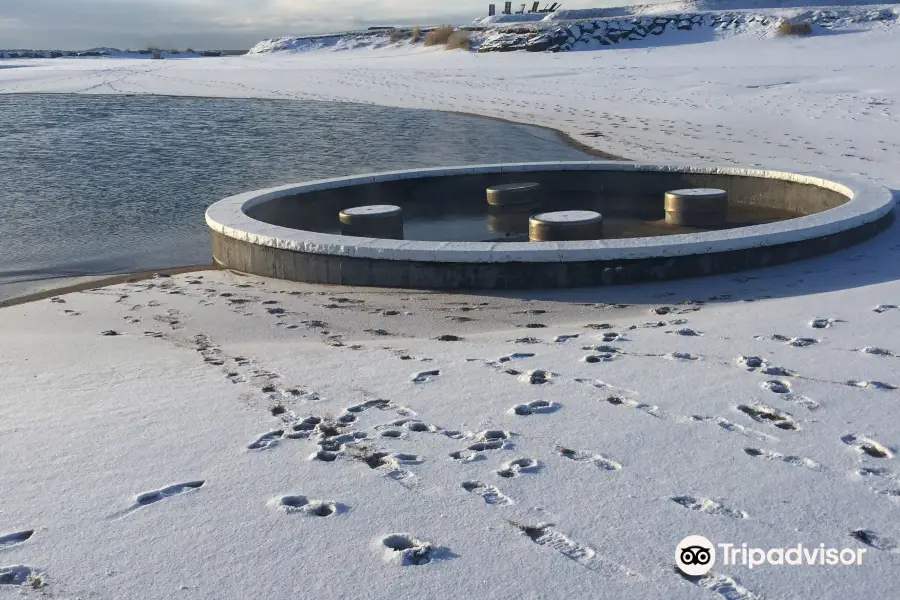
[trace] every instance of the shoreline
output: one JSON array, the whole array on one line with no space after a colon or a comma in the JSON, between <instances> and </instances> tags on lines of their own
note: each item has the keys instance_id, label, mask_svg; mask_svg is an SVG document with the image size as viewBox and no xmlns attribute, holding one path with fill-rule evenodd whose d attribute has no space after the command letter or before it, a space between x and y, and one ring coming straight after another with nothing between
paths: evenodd
<instances>
[{"instance_id":1,"label":"shoreline","mask_svg":"<svg viewBox=\"0 0 900 600\"><path fill-rule=\"evenodd\" d=\"M107 287L124 283L130 283L153 278L156 274L167 275L174 275L193 272L212 270L220 270L213 264L207 265L195 265L142 271L111 275L81 276L66 278L66 281L88 278L88 280L48 288L3 300L0 300L0 309L6 308L50 298L61 295L97 288Z\"/></svg>"},{"instance_id":2,"label":"shoreline","mask_svg":"<svg viewBox=\"0 0 900 600\"><path fill-rule=\"evenodd\" d=\"M170 275L220 268L213 264L166 268L149 271L140 271L114 275L100 274L66 278L59 285L22 295L0 300L0 309L94 288L106 287L151 278L157 273ZM530 127L553 133L556 137L569 146L584 153L604 160L625 161L632 162L627 158L618 156L590 146L578 140L561 130L545 125L518 122L510 119L470 112L433 109L419 109L378 104L386 108L397 108L418 111L427 111L492 120L512 125ZM325 102L320 100L307 100L280 98L198 96L171 94L138 94L130 93L98 94L71 92L18 92L0 93L4 95L65 95L94 96L116 96L131 97L136 95L192 99L288 101L289 102ZM364 105L361 103L336 100L331 102ZM68 283L74 279L82 279L85 276L91 280Z\"/></svg>"}]
</instances>

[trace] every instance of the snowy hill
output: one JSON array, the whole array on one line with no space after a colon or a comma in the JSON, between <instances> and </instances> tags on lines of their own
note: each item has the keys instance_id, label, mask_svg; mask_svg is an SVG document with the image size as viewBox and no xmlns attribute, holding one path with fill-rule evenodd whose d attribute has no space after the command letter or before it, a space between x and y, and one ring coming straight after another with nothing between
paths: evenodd
<instances>
[{"instance_id":1,"label":"snowy hill","mask_svg":"<svg viewBox=\"0 0 900 600\"><path fill-rule=\"evenodd\" d=\"M532 13L505 15L497 15L475 19L475 23L481 25L544 21L562 21L647 15L677 14L728 11L764 10L771 15L780 10L791 11L827 7L864 7L873 8L886 6L885 3L871 2L864 0L848 0L836 4L833 0L677 0L668 2L582 9L563 9L550 13Z\"/></svg>"},{"instance_id":2,"label":"snowy hill","mask_svg":"<svg viewBox=\"0 0 900 600\"><path fill-rule=\"evenodd\" d=\"M499 15L477 19L470 28L474 48L480 52L526 50L533 51L558 51L598 49L604 46L640 43L652 45L690 43L743 35L770 37L776 35L779 24L785 18L809 22L814 33L828 30L892 25L900 19L900 4L875 4L850 0L839 6L831 5L833 1L793 0L788 2L773 0L682 0L666 3L590 9L562 10L548 14ZM311 36L284 37L261 41L250 50L251 54L287 51L299 52L323 50L342 51L366 48L403 47L413 45L408 29L389 31L360 31Z\"/></svg>"}]
</instances>

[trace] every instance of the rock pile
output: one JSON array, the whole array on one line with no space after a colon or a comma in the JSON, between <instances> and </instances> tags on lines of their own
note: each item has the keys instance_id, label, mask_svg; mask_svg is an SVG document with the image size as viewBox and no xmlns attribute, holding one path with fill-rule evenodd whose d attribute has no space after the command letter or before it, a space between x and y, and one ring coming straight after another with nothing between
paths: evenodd
<instances>
[{"instance_id":1,"label":"rock pile","mask_svg":"<svg viewBox=\"0 0 900 600\"><path fill-rule=\"evenodd\" d=\"M592 20L561 25L540 24L529 29L521 26L499 28L485 37L479 48L479 52L503 52L521 50L536 52L548 51L553 52L598 49L602 47L643 40L651 36L659 36L666 32L687 31L707 28L711 33L753 28L774 29L783 18L779 16L755 14L744 12L715 12L713 13L678 14ZM857 23L880 21L897 21L900 16L895 9L862 10L812 10L794 17L825 29Z\"/></svg>"}]
</instances>

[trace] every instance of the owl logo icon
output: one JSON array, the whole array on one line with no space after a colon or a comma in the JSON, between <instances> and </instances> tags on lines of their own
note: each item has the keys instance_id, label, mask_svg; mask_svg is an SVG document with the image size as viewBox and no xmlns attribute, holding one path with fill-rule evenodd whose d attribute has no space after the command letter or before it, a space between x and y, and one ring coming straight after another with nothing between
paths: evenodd
<instances>
[{"instance_id":1,"label":"owl logo icon","mask_svg":"<svg viewBox=\"0 0 900 600\"><path fill-rule=\"evenodd\" d=\"M715 562L715 545L703 536L691 535L680 541L676 548L676 565L681 572L689 576L703 576L711 570Z\"/></svg>"}]
</instances>

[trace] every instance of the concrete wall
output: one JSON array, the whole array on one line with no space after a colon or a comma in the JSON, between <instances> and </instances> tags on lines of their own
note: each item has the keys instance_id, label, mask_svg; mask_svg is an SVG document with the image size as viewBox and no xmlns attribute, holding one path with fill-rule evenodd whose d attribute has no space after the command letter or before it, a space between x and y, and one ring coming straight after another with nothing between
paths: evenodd
<instances>
[{"instance_id":1,"label":"concrete wall","mask_svg":"<svg viewBox=\"0 0 900 600\"><path fill-rule=\"evenodd\" d=\"M430 289L532 289L624 284L711 275L776 265L839 250L869 238L886 228L893 221L893 212L876 221L833 235L785 244L708 254L626 260L605 260L549 263L541 262L465 263L383 260L298 252L253 244L212 232L212 246L215 265L242 272L288 280L329 284Z\"/></svg>"},{"instance_id":2,"label":"concrete wall","mask_svg":"<svg viewBox=\"0 0 900 600\"><path fill-rule=\"evenodd\" d=\"M837 250L874 236L892 221L894 201L891 190L862 181L752 169L665 166L589 160L585 162L489 165L408 171L318 181L244 193L217 202L207 210L206 220L211 229L214 261L220 266L248 273L306 282L432 289L512 289L604 285L708 275L779 264ZM315 228L337 219L338 210L361 204L397 204L419 211L441 210L450 203L484 215L486 186L523 181L540 181L547 201L566 209L581 201L605 203L603 210L661 215L665 190L710 186L727 190L733 206L760 205L806 215L777 222L722 230L660 237L537 243L439 242L361 238L325 233Z\"/></svg>"}]
</instances>

